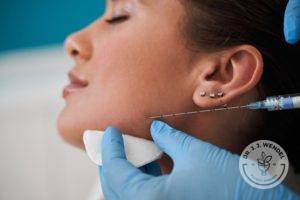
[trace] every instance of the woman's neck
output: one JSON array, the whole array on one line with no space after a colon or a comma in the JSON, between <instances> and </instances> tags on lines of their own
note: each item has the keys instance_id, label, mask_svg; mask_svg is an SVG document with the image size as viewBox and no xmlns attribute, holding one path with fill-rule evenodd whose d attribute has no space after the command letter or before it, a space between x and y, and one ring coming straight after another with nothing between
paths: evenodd
<instances>
[{"instance_id":1,"label":"woman's neck","mask_svg":"<svg viewBox=\"0 0 300 200\"><path fill-rule=\"evenodd\" d=\"M173 165L172 159L167 155L165 154L163 154L162 158L161 158L157 161L161 169L162 174L168 174L172 171Z\"/></svg>"}]
</instances>

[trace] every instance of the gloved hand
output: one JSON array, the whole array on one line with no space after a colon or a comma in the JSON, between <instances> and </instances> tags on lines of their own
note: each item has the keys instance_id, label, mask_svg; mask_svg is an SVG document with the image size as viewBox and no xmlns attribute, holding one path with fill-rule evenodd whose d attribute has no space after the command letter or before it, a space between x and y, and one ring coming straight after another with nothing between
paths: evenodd
<instances>
[{"instance_id":1,"label":"gloved hand","mask_svg":"<svg viewBox=\"0 0 300 200\"><path fill-rule=\"evenodd\" d=\"M159 121L154 121L151 125L151 134L157 146L171 157L174 163L174 167L172 171L169 175L157 176L146 174L141 171L128 162L125 157L123 140L118 130L112 127L107 128L104 134L102 144L102 153L103 165L100 171L100 178L104 194L107 200L116 200L120 199L133 200L174 200L178 199L183 200L203 199L205 200L212 199L216 200L220 199L224 200L229 199L248 199L265 200L300 199L297 195L281 184L275 188L267 190L262 190L256 189L248 185L241 177L239 171L239 156L234 155L211 144L204 142L175 129L164 123Z\"/></svg>"},{"instance_id":2,"label":"gloved hand","mask_svg":"<svg viewBox=\"0 0 300 200\"><path fill-rule=\"evenodd\" d=\"M285 13L284 26L284 30L286 41L291 44L295 44L300 41L300 0L289 0Z\"/></svg>"}]
</instances>

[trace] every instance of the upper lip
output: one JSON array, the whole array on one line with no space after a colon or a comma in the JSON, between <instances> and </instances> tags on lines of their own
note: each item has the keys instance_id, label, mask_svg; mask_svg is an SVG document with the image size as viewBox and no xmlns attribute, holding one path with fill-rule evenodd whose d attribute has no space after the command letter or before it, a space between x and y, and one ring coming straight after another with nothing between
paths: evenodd
<instances>
[{"instance_id":1,"label":"upper lip","mask_svg":"<svg viewBox=\"0 0 300 200\"><path fill-rule=\"evenodd\" d=\"M86 87L88 85L88 81L74 73L75 72L71 71L68 73L69 81L70 79L70 84L74 84L79 86Z\"/></svg>"}]
</instances>

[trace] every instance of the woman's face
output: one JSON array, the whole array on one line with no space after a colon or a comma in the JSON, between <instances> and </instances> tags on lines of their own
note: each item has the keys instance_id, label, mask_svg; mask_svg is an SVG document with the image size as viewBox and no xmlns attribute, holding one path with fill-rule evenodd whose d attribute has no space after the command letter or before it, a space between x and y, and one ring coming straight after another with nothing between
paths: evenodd
<instances>
[{"instance_id":1,"label":"woman's face","mask_svg":"<svg viewBox=\"0 0 300 200\"><path fill-rule=\"evenodd\" d=\"M150 138L149 128L152 121L147 116L191 110L193 104L192 97L195 85L195 80L190 66L192 62L193 55L185 46L180 30L180 26L185 10L178 0L163 1L159 0L106 0L106 11L102 17L84 29L71 35L66 42L67 51L74 59L75 65L69 74L72 84L65 91L65 97L66 105L60 114L58 121L59 130L65 140L78 147L82 147L82 135L84 130L89 129L105 130L106 126L114 126L120 129L123 133L145 138ZM182 119L172 119L175 124L183 124Z\"/></svg>"}]
</instances>

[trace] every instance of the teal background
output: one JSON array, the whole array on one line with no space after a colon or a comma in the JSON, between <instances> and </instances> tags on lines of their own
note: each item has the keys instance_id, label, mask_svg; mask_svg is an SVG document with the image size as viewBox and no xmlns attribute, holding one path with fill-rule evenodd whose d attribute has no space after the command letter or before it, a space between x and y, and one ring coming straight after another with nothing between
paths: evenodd
<instances>
[{"instance_id":1,"label":"teal background","mask_svg":"<svg viewBox=\"0 0 300 200\"><path fill-rule=\"evenodd\" d=\"M104 10L104 0L90 0L86 1L78 0L8 0L0 0L0 52L22 48L32 47L58 43L62 43L66 37L71 33L82 28L100 16L101 16Z\"/></svg>"}]
</instances>

